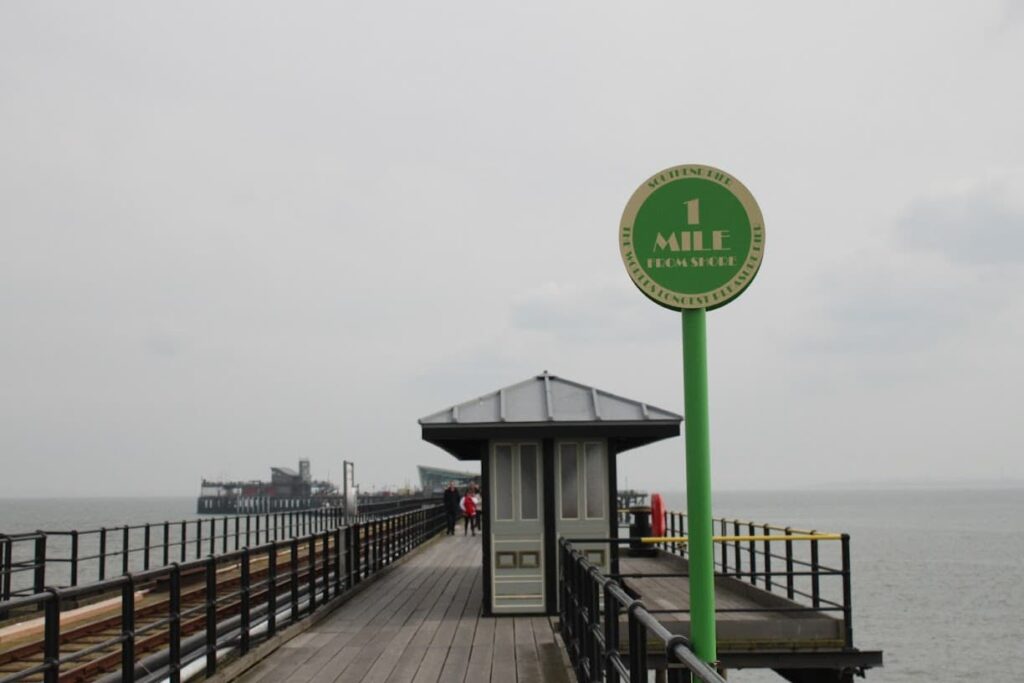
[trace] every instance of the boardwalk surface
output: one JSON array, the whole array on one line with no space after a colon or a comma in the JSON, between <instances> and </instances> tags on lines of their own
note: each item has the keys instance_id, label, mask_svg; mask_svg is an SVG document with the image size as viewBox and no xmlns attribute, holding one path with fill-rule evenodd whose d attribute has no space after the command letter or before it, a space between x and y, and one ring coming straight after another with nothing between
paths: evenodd
<instances>
[{"instance_id":1,"label":"boardwalk surface","mask_svg":"<svg viewBox=\"0 0 1024 683\"><path fill-rule=\"evenodd\" d=\"M411 682L416 683L497 681L511 683L570 681L549 620L544 617L485 618L481 616L482 580L480 537L444 537L414 554L324 620L282 646L243 677L245 683Z\"/></svg>"}]
</instances>

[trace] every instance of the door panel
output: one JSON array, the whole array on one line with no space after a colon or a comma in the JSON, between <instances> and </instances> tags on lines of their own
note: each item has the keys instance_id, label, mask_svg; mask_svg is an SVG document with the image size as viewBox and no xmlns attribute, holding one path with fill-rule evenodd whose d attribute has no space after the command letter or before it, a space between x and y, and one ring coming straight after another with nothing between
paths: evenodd
<instances>
[{"instance_id":1,"label":"door panel","mask_svg":"<svg viewBox=\"0 0 1024 683\"><path fill-rule=\"evenodd\" d=\"M485 503L485 514L489 514L492 537L491 550L492 584L492 610L495 614L512 613L536 613L544 611L544 596L543 507L541 502L542 480L541 452L539 444L534 442L499 442L493 444L491 450L490 485L493 504Z\"/></svg>"}]
</instances>

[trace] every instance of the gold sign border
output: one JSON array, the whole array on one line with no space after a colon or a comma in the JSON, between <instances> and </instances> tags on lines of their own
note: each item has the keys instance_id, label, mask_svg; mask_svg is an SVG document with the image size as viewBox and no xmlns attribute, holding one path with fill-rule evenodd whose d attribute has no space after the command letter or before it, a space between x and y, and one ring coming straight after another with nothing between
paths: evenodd
<instances>
[{"instance_id":1,"label":"gold sign border","mask_svg":"<svg viewBox=\"0 0 1024 683\"><path fill-rule=\"evenodd\" d=\"M757 273L763 260L765 236L763 218L760 208L750 191L735 177L715 167L697 164L685 164L667 168L652 175L642 183L629 199L622 216L619 233L620 253L629 276L636 286L649 298L662 305L675 310L706 308L716 308L729 302L741 293ZM686 178L698 178L715 182L731 192L739 201L746 212L751 228L750 247L736 275L720 287L702 293L686 293L670 290L657 283L646 271L635 254L632 228L639 209L653 192L674 181ZM651 182L657 180L664 176L662 180L652 187Z\"/></svg>"}]
</instances>

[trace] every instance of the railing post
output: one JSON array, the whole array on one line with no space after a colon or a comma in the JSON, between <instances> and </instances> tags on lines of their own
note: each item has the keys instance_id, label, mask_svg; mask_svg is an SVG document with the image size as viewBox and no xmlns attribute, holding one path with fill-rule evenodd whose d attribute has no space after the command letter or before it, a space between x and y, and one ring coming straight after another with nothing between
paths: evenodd
<instances>
[{"instance_id":1,"label":"railing post","mask_svg":"<svg viewBox=\"0 0 1024 683\"><path fill-rule=\"evenodd\" d=\"M248 548L242 550L241 574L240 635L240 650L243 655L249 651L250 645L251 601L250 560L250 552Z\"/></svg>"},{"instance_id":2,"label":"railing post","mask_svg":"<svg viewBox=\"0 0 1024 683\"><path fill-rule=\"evenodd\" d=\"M849 649L853 647L852 611L852 600L851 577L850 558L849 535L844 533L841 538L842 550L843 609L844 623L844 635L845 647Z\"/></svg>"},{"instance_id":3,"label":"railing post","mask_svg":"<svg viewBox=\"0 0 1024 683\"><path fill-rule=\"evenodd\" d=\"M276 543L271 543L269 548L268 555L267 594L267 603L268 607L267 618L267 630L268 636L273 636L276 632L277 592L277 547Z\"/></svg>"},{"instance_id":4,"label":"railing post","mask_svg":"<svg viewBox=\"0 0 1024 683\"><path fill-rule=\"evenodd\" d=\"M618 608L616 600L611 591L612 581L608 581L603 586L604 597L604 629L605 647L604 666L606 678L606 683L619 683L620 679L618 670L612 663L612 657L619 651L619 631Z\"/></svg>"},{"instance_id":5,"label":"railing post","mask_svg":"<svg viewBox=\"0 0 1024 683\"><path fill-rule=\"evenodd\" d=\"M819 571L819 549L817 540L811 540L811 565L812 597L812 606L816 608L820 607L820 594ZM812 536L817 533L814 529L811 532Z\"/></svg>"},{"instance_id":6,"label":"railing post","mask_svg":"<svg viewBox=\"0 0 1024 683\"><path fill-rule=\"evenodd\" d=\"M362 566L362 541L361 536L362 532L362 528L361 524L357 522L352 527L352 545L350 551L353 555L354 584L358 584L361 580Z\"/></svg>"},{"instance_id":7,"label":"railing post","mask_svg":"<svg viewBox=\"0 0 1024 683\"><path fill-rule=\"evenodd\" d=\"M308 584L309 602L308 613L312 614L315 611L317 603L316 589L317 579L317 567L316 536L310 535L308 541Z\"/></svg>"},{"instance_id":8,"label":"railing post","mask_svg":"<svg viewBox=\"0 0 1024 683\"><path fill-rule=\"evenodd\" d=\"M134 578L128 573L122 586L122 596L121 629L122 633L121 652L121 667L122 683L133 683L134 679L135 657L135 625Z\"/></svg>"},{"instance_id":9,"label":"railing post","mask_svg":"<svg viewBox=\"0 0 1024 683\"><path fill-rule=\"evenodd\" d=\"M163 524L163 538L162 543L163 547L162 562L162 566L165 566L169 564L169 546L170 534L169 530L170 526L166 520Z\"/></svg>"},{"instance_id":10,"label":"railing post","mask_svg":"<svg viewBox=\"0 0 1024 683\"><path fill-rule=\"evenodd\" d=\"M630 666L630 683L647 681L646 633L644 627L636 616L636 610L644 607L640 600L633 600L627 608L628 623Z\"/></svg>"},{"instance_id":11,"label":"railing post","mask_svg":"<svg viewBox=\"0 0 1024 683\"><path fill-rule=\"evenodd\" d=\"M37 536L35 537L34 548L33 583L33 593L40 593L45 589L46 577L47 541L47 537L41 530L37 530Z\"/></svg>"},{"instance_id":12,"label":"railing post","mask_svg":"<svg viewBox=\"0 0 1024 683\"><path fill-rule=\"evenodd\" d=\"M100 530L98 558L98 580L104 580L106 575L106 557L107 535L107 529L103 526Z\"/></svg>"},{"instance_id":13,"label":"railing post","mask_svg":"<svg viewBox=\"0 0 1024 683\"><path fill-rule=\"evenodd\" d=\"M181 653L180 610L181 587L180 578L180 567L179 563L172 563L169 579L168 624L169 650L168 675L171 683L180 683Z\"/></svg>"},{"instance_id":14,"label":"railing post","mask_svg":"<svg viewBox=\"0 0 1024 683\"><path fill-rule=\"evenodd\" d=\"M793 551L793 544L791 539L789 538L792 534L792 528L787 526L784 531L788 539L785 541L786 553L787 594L788 600L793 600L795 596Z\"/></svg>"},{"instance_id":15,"label":"railing post","mask_svg":"<svg viewBox=\"0 0 1024 683\"><path fill-rule=\"evenodd\" d=\"M757 569L756 550L756 542L752 540L748 542L749 567L750 575L750 583L755 586L757 585L757 578L756 573ZM755 535L755 528L753 522L748 522L748 533L751 537Z\"/></svg>"},{"instance_id":16,"label":"railing post","mask_svg":"<svg viewBox=\"0 0 1024 683\"><path fill-rule=\"evenodd\" d=\"M49 596L44 605L44 661L47 667L44 674L44 683L58 683L60 676L60 626L61 604L59 592L54 588L48 588Z\"/></svg>"},{"instance_id":17,"label":"railing post","mask_svg":"<svg viewBox=\"0 0 1024 683\"><path fill-rule=\"evenodd\" d=\"M147 522L144 526L144 550L143 569L148 570L150 566L151 536L151 525Z\"/></svg>"},{"instance_id":18,"label":"railing post","mask_svg":"<svg viewBox=\"0 0 1024 683\"><path fill-rule=\"evenodd\" d=\"M728 574L728 554L729 544L724 541L721 544L721 554L722 574ZM721 536L727 536L727 522L723 517L720 521Z\"/></svg>"},{"instance_id":19,"label":"railing post","mask_svg":"<svg viewBox=\"0 0 1024 683\"><path fill-rule=\"evenodd\" d=\"M195 523L196 529L196 535L195 546L196 556L197 560L201 555L202 551L202 527L201 520L197 519Z\"/></svg>"},{"instance_id":20,"label":"railing post","mask_svg":"<svg viewBox=\"0 0 1024 683\"><path fill-rule=\"evenodd\" d=\"M186 521L181 521L180 524L179 543L180 547L180 561L183 562L186 560L187 552L187 525Z\"/></svg>"},{"instance_id":21,"label":"railing post","mask_svg":"<svg viewBox=\"0 0 1024 683\"><path fill-rule=\"evenodd\" d=\"M222 521L222 552L227 554L228 550L228 518L223 516Z\"/></svg>"},{"instance_id":22,"label":"railing post","mask_svg":"<svg viewBox=\"0 0 1024 683\"><path fill-rule=\"evenodd\" d=\"M763 524L763 531L766 538L763 542L765 569L765 586L769 592L772 592L772 572L770 540L767 539L770 537L770 528L768 524Z\"/></svg>"},{"instance_id":23,"label":"railing post","mask_svg":"<svg viewBox=\"0 0 1024 683\"><path fill-rule=\"evenodd\" d=\"M299 596L298 551L298 541L294 538L290 538L290 554L291 558L290 567L291 612L291 623L297 623L299 614Z\"/></svg>"},{"instance_id":24,"label":"railing post","mask_svg":"<svg viewBox=\"0 0 1024 683\"><path fill-rule=\"evenodd\" d=\"M217 647L217 573L216 560L212 554L207 559L204 566L205 572L206 594L205 628L206 664L206 675L211 676L216 673L217 665L216 651Z\"/></svg>"},{"instance_id":25,"label":"railing post","mask_svg":"<svg viewBox=\"0 0 1024 683\"><path fill-rule=\"evenodd\" d=\"M209 521L209 554L214 555L216 552L216 519L212 517Z\"/></svg>"},{"instance_id":26,"label":"railing post","mask_svg":"<svg viewBox=\"0 0 1024 683\"><path fill-rule=\"evenodd\" d=\"M335 527L333 531L335 549L334 574L334 595L336 596L340 594L342 590L342 531L340 527Z\"/></svg>"},{"instance_id":27,"label":"railing post","mask_svg":"<svg viewBox=\"0 0 1024 683\"><path fill-rule=\"evenodd\" d=\"M0 534L0 600L9 600L11 591L12 557L13 548L11 540L7 537Z\"/></svg>"},{"instance_id":28,"label":"railing post","mask_svg":"<svg viewBox=\"0 0 1024 683\"><path fill-rule=\"evenodd\" d=\"M241 546L240 537L240 516L236 515L234 519L234 550L238 550Z\"/></svg>"},{"instance_id":29,"label":"railing post","mask_svg":"<svg viewBox=\"0 0 1024 683\"><path fill-rule=\"evenodd\" d=\"M741 563L741 555L740 542L736 539L733 543L734 559L735 571L737 579L741 579L742 564ZM740 535L740 528L738 520L734 519L732 524L733 528L733 535L737 537Z\"/></svg>"},{"instance_id":30,"label":"railing post","mask_svg":"<svg viewBox=\"0 0 1024 683\"><path fill-rule=\"evenodd\" d=\"M130 570L130 559L129 555L130 547L130 529L128 525L124 525L122 531L122 574L127 574Z\"/></svg>"},{"instance_id":31,"label":"railing post","mask_svg":"<svg viewBox=\"0 0 1024 683\"><path fill-rule=\"evenodd\" d=\"M70 586L78 586L79 556L79 532L76 530L71 530L71 554L70 577Z\"/></svg>"}]
</instances>

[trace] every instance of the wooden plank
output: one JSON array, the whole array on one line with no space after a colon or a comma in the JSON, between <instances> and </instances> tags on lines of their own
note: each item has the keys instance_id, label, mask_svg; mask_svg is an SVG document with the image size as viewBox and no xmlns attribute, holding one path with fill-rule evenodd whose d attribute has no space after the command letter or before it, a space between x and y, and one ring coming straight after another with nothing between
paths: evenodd
<instances>
[{"instance_id":1,"label":"wooden plank","mask_svg":"<svg viewBox=\"0 0 1024 683\"><path fill-rule=\"evenodd\" d=\"M514 683L516 679L516 666L514 644L514 626L513 617L494 618L495 623L494 646L490 681L497 683Z\"/></svg>"},{"instance_id":2,"label":"wooden plank","mask_svg":"<svg viewBox=\"0 0 1024 683\"><path fill-rule=\"evenodd\" d=\"M537 649L538 663L540 674L538 679L549 683L569 683L572 679L562 649L555 637L552 621L546 617L533 617L533 633Z\"/></svg>"},{"instance_id":3,"label":"wooden plank","mask_svg":"<svg viewBox=\"0 0 1024 683\"><path fill-rule=\"evenodd\" d=\"M517 680L521 683L528 683L541 680L538 653L534 637L532 619L527 616L518 616L514 618L516 670Z\"/></svg>"},{"instance_id":4,"label":"wooden plank","mask_svg":"<svg viewBox=\"0 0 1024 683\"><path fill-rule=\"evenodd\" d=\"M448 652L448 647L428 647L424 656L420 663L415 676L412 680L415 683L435 683L439 676Z\"/></svg>"}]
</instances>

